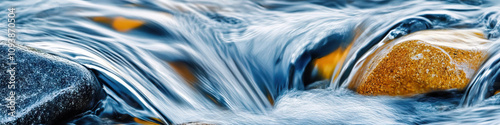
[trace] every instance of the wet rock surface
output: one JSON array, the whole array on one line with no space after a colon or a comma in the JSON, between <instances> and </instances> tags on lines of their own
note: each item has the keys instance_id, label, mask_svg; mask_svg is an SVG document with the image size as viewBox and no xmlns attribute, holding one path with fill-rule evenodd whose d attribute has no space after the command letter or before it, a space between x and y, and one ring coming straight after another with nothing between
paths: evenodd
<instances>
[{"instance_id":1,"label":"wet rock surface","mask_svg":"<svg viewBox=\"0 0 500 125\"><path fill-rule=\"evenodd\" d=\"M363 95L372 95L409 96L441 90L452 89L464 89L468 84L475 73L487 57L486 49L489 41L485 39L480 31L472 30L431 30L427 31L421 31L390 41L378 48L361 63L357 65L361 67L355 75L353 80L348 87Z\"/></svg>"},{"instance_id":2,"label":"wet rock surface","mask_svg":"<svg viewBox=\"0 0 500 125\"><path fill-rule=\"evenodd\" d=\"M28 47L15 45L15 60L16 64L14 70L7 64L9 61L8 51L9 47L6 43L0 43L0 58L1 62L0 67L0 97L1 101L0 106L0 124L55 124L73 117L89 110L102 98L104 93L101 86L91 72L79 64L62 58L47 54L42 53ZM15 73L15 83L12 83L11 74L13 70ZM16 87L11 87L13 85Z\"/></svg>"}]
</instances>

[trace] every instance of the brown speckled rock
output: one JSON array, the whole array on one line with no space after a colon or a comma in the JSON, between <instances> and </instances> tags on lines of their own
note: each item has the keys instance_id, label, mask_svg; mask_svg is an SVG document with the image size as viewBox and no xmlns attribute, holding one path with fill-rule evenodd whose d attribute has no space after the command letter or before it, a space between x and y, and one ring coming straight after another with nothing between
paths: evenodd
<instances>
[{"instance_id":1,"label":"brown speckled rock","mask_svg":"<svg viewBox=\"0 0 500 125\"><path fill-rule=\"evenodd\" d=\"M362 62L356 65L359 69L352 80L348 87L363 95L372 95L409 96L439 90L454 89L464 89L487 56L486 49L489 41L485 39L480 31L474 30L430 30L417 32L408 35L388 42L378 48Z\"/></svg>"}]
</instances>

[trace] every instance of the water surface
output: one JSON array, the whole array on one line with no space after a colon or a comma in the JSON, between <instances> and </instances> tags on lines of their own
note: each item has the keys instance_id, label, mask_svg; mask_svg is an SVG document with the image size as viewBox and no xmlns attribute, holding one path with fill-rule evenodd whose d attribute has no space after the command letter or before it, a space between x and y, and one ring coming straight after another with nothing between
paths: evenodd
<instances>
[{"instance_id":1,"label":"water surface","mask_svg":"<svg viewBox=\"0 0 500 125\"><path fill-rule=\"evenodd\" d=\"M470 123L499 124L499 97L493 96L500 57L497 49L499 32L500 3L496 1L476 0L417 0L413 1L393 0L240 0L110 0L106 1L92 0L26 0L0 2L1 7L14 6L17 10L17 26L19 43L43 50L75 61L82 64L94 72L109 96L90 115L98 116L103 122L114 123L134 123L142 120L176 124L190 122L200 122L220 124L415 124ZM490 57L474 77L466 92L453 90L428 94L409 98L380 96L361 96L347 89L343 83L348 80L350 72L354 72L353 65L365 55L370 53L369 49L384 40L394 39L413 32L428 29L477 29L483 31L489 40L495 43L490 51ZM304 79L311 73L306 70L311 60L352 45L347 57L336 70L340 76L332 80L310 81ZM143 21L145 25L127 32L117 31L108 24L94 21L94 17L120 17ZM6 33L6 26L2 26L0 32ZM315 85L322 85L317 89L310 89ZM7 15L7 11L1 11L0 15Z\"/></svg>"}]
</instances>

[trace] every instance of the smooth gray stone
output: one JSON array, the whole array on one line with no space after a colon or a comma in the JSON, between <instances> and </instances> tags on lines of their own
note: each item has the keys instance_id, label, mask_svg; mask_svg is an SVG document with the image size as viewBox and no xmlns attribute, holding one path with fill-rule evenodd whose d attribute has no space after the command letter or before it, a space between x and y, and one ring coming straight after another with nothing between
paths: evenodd
<instances>
[{"instance_id":1,"label":"smooth gray stone","mask_svg":"<svg viewBox=\"0 0 500 125\"><path fill-rule=\"evenodd\" d=\"M15 45L15 59L17 64L15 67L15 89L8 89L11 74L10 76L8 61L8 45L3 41L0 46L0 124L56 124L59 122L67 120L92 109L103 96L102 86L91 72L81 65L66 59L43 53L32 48L19 45ZM15 91L15 117L10 116L9 102L13 102L8 100L11 90Z\"/></svg>"}]
</instances>

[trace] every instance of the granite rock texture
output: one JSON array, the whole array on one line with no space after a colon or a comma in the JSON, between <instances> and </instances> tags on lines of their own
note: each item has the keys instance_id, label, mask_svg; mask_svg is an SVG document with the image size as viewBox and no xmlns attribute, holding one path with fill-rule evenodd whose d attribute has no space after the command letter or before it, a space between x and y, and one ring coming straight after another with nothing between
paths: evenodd
<instances>
[{"instance_id":1,"label":"granite rock texture","mask_svg":"<svg viewBox=\"0 0 500 125\"><path fill-rule=\"evenodd\" d=\"M13 46L15 52L14 59L17 64L13 70L7 63L10 62L8 52L9 47L7 43L2 42L0 45L0 106L0 124L55 124L73 117L87 111L95 106L100 99L102 99L104 93L102 89L102 86L91 72L81 65L66 59L43 53L34 49L25 46L17 45ZM10 80L12 71L14 71L14 80ZM12 102L14 102L15 110L12 110ZM10 94L14 91L14 95Z\"/></svg>"},{"instance_id":2,"label":"granite rock texture","mask_svg":"<svg viewBox=\"0 0 500 125\"><path fill-rule=\"evenodd\" d=\"M349 88L354 90L358 93L364 95L410 96L435 91L451 89L464 89L480 66L487 57L487 49L490 42L486 40L480 31L474 30L430 30L426 31L419 31L397 39L389 41L378 48L361 63L358 64L359 70L355 73L354 80L349 84Z\"/></svg>"}]
</instances>

